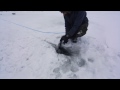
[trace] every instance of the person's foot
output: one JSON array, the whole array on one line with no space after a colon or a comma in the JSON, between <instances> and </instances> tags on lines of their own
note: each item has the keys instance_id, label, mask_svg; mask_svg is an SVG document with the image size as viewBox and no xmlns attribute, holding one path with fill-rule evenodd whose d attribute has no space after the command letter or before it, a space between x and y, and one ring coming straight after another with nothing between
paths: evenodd
<instances>
[{"instance_id":1,"label":"person's foot","mask_svg":"<svg viewBox=\"0 0 120 90\"><path fill-rule=\"evenodd\" d=\"M73 43L77 43L77 36L76 38L72 38L71 40Z\"/></svg>"}]
</instances>

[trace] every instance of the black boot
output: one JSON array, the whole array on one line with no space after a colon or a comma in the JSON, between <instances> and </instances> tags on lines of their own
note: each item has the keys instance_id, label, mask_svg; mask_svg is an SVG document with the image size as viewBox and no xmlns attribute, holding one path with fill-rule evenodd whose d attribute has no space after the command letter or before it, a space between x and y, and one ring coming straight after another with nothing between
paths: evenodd
<instances>
[{"instance_id":1,"label":"black boot","mask_svg":"<svg viewBox=\"0 0 120 90\"><path fill-rule=\"evenodd\" d=\"M71 40L73 43L77 43L77 37L73 37L75 38L71 38Z\"/></svg>"}]
</instances>

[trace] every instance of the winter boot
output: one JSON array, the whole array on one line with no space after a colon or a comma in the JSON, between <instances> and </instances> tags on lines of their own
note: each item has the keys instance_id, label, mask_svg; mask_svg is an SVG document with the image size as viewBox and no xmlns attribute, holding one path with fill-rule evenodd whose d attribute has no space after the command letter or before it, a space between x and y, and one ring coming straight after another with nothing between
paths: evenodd
<instances>
[{"instance_id":1,"label":"winter boot","mask_svg":"<svg viewBox=\"0 0 120 90\"><path fill-rule=\"evenodd\" d=\"M73 37L75 38L71 38L71 40L73 43L77 43L77 37Z\"/></svg>"}]
</instances>

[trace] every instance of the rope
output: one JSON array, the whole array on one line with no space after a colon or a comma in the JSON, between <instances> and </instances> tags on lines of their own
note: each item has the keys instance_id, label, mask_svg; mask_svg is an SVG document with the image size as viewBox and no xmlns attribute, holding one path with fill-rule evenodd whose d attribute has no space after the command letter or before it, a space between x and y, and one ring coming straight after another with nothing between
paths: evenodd
<instances>
[{"instance_id":1,"label":"rope","mask_svg":"<svg viewBox=\"0 0 120 90\"><path fill-rule=\"evenodd\" d=\"M22 27L35 31L43 33L52 34L61 34L65 32L45 32L35 29L25 26L18 24L14 22L9 21L4 19L1 19L1 20L9 22Z\"/></svg>"}]
</instances>

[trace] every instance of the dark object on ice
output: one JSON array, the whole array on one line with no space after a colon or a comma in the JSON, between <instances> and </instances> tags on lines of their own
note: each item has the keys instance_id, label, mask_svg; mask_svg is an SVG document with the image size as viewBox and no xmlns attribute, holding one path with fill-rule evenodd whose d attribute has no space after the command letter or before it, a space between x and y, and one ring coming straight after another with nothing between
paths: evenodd
<instances>
[{"instance_id":1,"label":"dark object on ice","mask_svg":"<svg viewBox=\"0 0 120 90\"><path fill-rule=\"evenodd\" d=\"M57 45L47 41L46 42L52 45L55 49L58 54L63 54L67 56L71 56L73 54L70 52L71 51L66 49L62 46L62 42L61 42Z\"/></svg>"},{"instance_id":2,"label":"dark object on ice","mask_svg":"<svg viewBox=\"0 0 120 90\"><path fill-rule=\"evenodd\" d=\"M69 50L65 49L62 45L62 42L60 42L57 49L56 50L57 53L67 55L67 56L71 56L72 55Z\"/></svg>"},{"instance_id":3,"label":"dark object on ice","mask_svg":"<svg viewBox=\"0 0 120 90\"><path fill-rule=\"evenodd\" d=\"M12 15L15 15L17 13L12 13Z\"/></svg>"}]
</instances>

